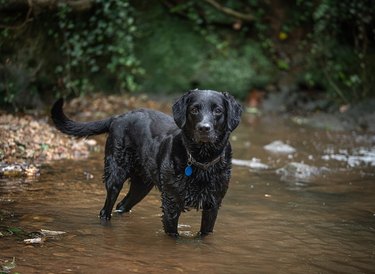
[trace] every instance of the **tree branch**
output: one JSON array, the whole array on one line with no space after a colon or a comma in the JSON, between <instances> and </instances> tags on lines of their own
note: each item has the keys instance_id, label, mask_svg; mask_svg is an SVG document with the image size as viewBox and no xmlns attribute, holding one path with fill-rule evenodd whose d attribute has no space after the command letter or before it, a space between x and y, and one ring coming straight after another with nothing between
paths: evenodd
<instances>
[{"instance_id":1,"label":"tree branch","mask_svg":"<svg viewBox=\"0 0 375 274\"><path fill-rule=\"evenodd\" d=\"M29 8L28 9L25 19L23 23L19 25L13 26L1 25L0 23L0 28L17 29L24 27L28 22L33 21L30 18L33 8L32 0L27 0Z\"/></svg>"},{"instance_id":2,"label":"tree branch","mask_svg":"<svg viewBox=\"0 0 375 274\"><path fill-rule=\"evenodd\" d=\"M214 0L205 0L205 2L206 2L218 10L237 19L239 19L245 21L250 22L254 21L254 17L252 15L248 14L241 13L239 12L224 6Z\"/></svg>"},{"instance_id":3,"label":"tree branch","mask_svg":"<svg viewBox=\"0 0 375 274\"><path fill-rule=\"evenodd\" d=\"M10 1L3 1L0 4L0 12L14 11L18 11L27 10L31 8L36 9L41 11L52 10L57 10L60 4L64 4L71 8L75 12L85 11L91 9L94 4L94 0L30 0L32 1L26 0L12 0Z\"/></svg>"},{"instance_id":4,"label":"tree branch","mask_svg":"<svg viewBox=\"0 0 375 274\"><path fill-rule=\"evenodd\" d=\"M0 17L8 16L12 17L14 13L20 13L27 12L24 20L21 24L15 25L8 25L0 24L0 28L15 29L19 29L24 27L28 23L33 20L33 17L35 17L41 13L49 11L54 11L58 10L59 6L63 4L71 8L72 12L83 12L91 9L94 5L94 0L13 0L9 1L4 1L0 2Z\"/></svg>"}]
</instances>

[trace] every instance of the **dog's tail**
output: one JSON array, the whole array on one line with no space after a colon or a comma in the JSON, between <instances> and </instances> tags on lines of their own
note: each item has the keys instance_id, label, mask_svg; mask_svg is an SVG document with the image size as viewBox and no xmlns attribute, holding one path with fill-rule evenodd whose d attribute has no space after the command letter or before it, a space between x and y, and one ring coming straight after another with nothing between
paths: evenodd
<instances>
[{"instance_id":1,"label":"dog's tail","mask_svg":"<svg viewBox=\"0 0 375 274\"><path fill-rule=\"evenodd\" d=\"M90 122L77 122L70 119L64 114L63 109L64 99L60 99L55 102L51 110L51 117L57 129L66 134L73 136L80 137L84 137L88 136L101 134L109 131L110 125L114 117L112 117L102 120Z\"/></svg>"}]
</instances>

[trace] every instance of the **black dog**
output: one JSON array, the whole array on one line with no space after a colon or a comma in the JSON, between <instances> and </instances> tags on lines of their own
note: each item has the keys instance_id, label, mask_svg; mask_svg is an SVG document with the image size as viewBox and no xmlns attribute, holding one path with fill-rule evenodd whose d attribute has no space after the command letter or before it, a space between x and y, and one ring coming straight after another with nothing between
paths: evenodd
<instances>
[{"instance_id":1,"label":"black dog","mask_svg":"<svg viewBox=\"0 0 375 274\"><path fill-rule=\"evenodd\" d=\"M239 125L242 108L230 94L207 90L195 90L187 93L177 100L173 106L173 118L160 112L146 109L141 109L95 122L75 122L66 117L62 110L63 100L58 100L51 109L52 118L57 128L65 134L82 137L109 132L105 149L105 160L104 179L107 192L106 200L103 208L100 212L100 218L110 220L112 210L125 181L130 178L130 187L126 196L116 207L117 212L128 212L147 195L154 185L161 191L163 215L162 219L165 232L170 235L178 235L177 227L180 214L188 208L202 209L202 216L200 232L203 236L213 231L219 207L227 190L231 174L231 161L232 153L228 135Z\"/></svg>"}]
</instances>

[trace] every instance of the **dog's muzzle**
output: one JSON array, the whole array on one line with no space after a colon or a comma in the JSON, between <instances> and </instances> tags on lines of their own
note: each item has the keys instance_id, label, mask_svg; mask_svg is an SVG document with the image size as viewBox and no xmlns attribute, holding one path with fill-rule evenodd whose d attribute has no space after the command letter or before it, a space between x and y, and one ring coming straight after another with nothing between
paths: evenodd
<instances>
[{"instance_id":1,"label":"dog's muzzle","mask_svg":"<svg viewBox=\"0 0 375 274\"><path fill-rule=\"evenodd\" d=\"M216 136L215 132L211 123L201 122L197 124L195 129L194 136L195 141L199 143L205 143L214 142L216 138Z\"/></svg>"}]
</instances>

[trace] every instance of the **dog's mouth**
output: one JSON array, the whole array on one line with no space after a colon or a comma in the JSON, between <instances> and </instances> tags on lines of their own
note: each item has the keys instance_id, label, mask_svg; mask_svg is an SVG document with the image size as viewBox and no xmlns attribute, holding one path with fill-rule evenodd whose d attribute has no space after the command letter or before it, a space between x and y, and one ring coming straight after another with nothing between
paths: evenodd
<instances>
[{"instance_id":1,"label":"dog's mouth","mask_svg":"<svg viewBox=\"0 0 375 274\"><path fill-rule=\"evenodd\" d=\"M203 133L201 132L195 132L194 137L195 142L200 143L214 143L216 139L216 136L214 132Z\"/></svg>"}]
</instances>

